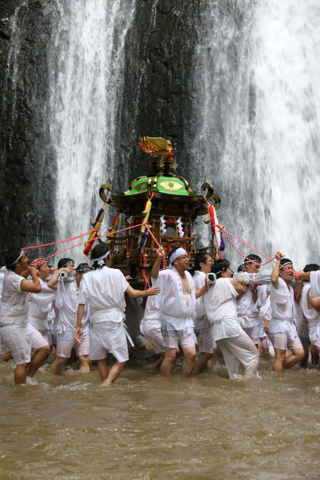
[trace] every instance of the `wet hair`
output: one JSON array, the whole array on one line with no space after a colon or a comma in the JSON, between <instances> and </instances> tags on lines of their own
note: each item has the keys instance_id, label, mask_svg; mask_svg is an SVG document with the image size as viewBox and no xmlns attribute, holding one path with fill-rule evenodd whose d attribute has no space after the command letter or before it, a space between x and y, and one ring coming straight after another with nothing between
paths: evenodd
<instances>
[{"instance_id":1,"label":"wet hair","mask_svg":"<svg viewBox=\"0 0 320 480\"><path fill-rule=\"evenodd\" d=\"M223 259L215 261L211 268L211 272L216 274L217 279L219 279L220 278L223 271L225 272L230 266L230 262L226 259Z\"/></svg>"},{"instance_id":2,"label":"wet hair","mask_svg":"<svg viewBox=\"0 0 320 480\"><path fill-rule=\"evenodd\" d=\"M16 261L21 253L21 248L19 247L14 247L10 249L9 249L7 253L5 255L4 253L5 264L8 270L15 271L16 263Z\"/></svg>"},{"instance_id":3,"label":"wet hair","mask_svg":"<svg viewBox=\"0 0 320 480\"><path fill-rule=\"evenodd\" d=\"M308 264L304 267L303 271L305 272L318 271L320 268L320 266L316 264Z\"/></svg>"},{"instance_id":4,"label":"wet hair","mask_svg":"<svg viewBox=\"0 0 320 480\"><path fill-rule=\"evenodd\" d=\"M110 251L110 247L108 244L104 243L102 244L100 244L94 247L91 253L91 261L98 259L105 254ZM93 263L93 268L96 269L104 267L100 265L96 262Z\"/></svg>"},{"instance_id":5,"label":"wet hair","mask_svg":"<svg viewBox=\"0 0 320 480\"><path fill-rule=\"evenodd\" d=\"M73 260L69 258L63 258L59 260L58 265L58 269L65 267L67 263L71 263L72 261L74 264L74 260Z\"/></svg>"},{"instance_id":6,"label":"wet hair","mask_svg":"<svg viewBox=\"0 0 320 480\"><path fill-rule=\"evenodd\" d=\"M200 270L201 268L200 263L206 263L208 255L209 256L210 256L208 253L204 252L198 252L195 256L194 262L195 260L195 265L194 269L196 270Z\"/></svg>"},{"instance_id":7,"label":"wet hair","mask_svg":"<svg viewBox=\"0 0 320 480\"><path fill-rule=\"evenodd\" d=\"M252 262L260 263L262 262L261 258L258 256L254 254L249 254L251 255L248 255L244 261L244 264L248 263L254 263ZM251 262L250 261L251 259Z\"/></svg>"},{"instance_id":8,"label":"wet hair","mask_svg":"<svg viewBox=\"0 0 320 480\"><path fill-rule=\"evenodd\" d=\"M245 270L245 264L241 264L238 268L238 272L244 272Z\"/></svg>"},{"instance_id":9,"label":"wet hair","mask_svg":"<svg viewBox=\"0 0 320 480\"><path fill-rule=\"evenodd\" d=\"M293 262L288 258L283 258L280 260L280 264L281 266L279 267L280 271L282 270L283 272L283 267L281 267L285 265L286 266L285 264L289 264L289 263L293 264Z\"/></svg>"}]
</instances>

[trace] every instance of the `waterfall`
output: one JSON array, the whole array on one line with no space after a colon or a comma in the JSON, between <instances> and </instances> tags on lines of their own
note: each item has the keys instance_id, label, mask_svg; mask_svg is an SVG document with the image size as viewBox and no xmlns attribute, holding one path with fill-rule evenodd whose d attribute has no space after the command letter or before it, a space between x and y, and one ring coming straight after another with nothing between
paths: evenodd
<instances>
[{"instance_id":1,"label":"waterfall","mask_svg":"<svg viewBox=\"0 0 320 480\"><path fill-rule=\"evenodd\" d=\"M225 228L266 254L272 256L278 250L292 258L296 268L303 268L306 263L320 261L317 249L317 235L320 231L318 202L320 177L317 159L319 151L319 110L320 106L319 63L320 34L318 30L320 11L319 1L313 0L304 2L267 0L259 2L240 0L227 2L206 2L203 11L203 22L199 47L198 90L199 94L195 108L199 122L195 132L194 154L198 160L199 177L212 181L216 192L220 194L223 203L217 216ZM241 257L228 245L225 255L236 266L241 263ZM244 254L255 253L236 241L236 245Z\"/></svg>"},{"instance_id":2,"label":"waterfall","mask_svg":"<svg viewBox=\"0 0 320 480\"><path fill-rule=\"evenodd\" d=\"M124 47L126 35L132 19L135 6L134 1L108 0L59 0L56 5L60 13L60 24L55 26L55 35L51 57L50 99L51 115L51 140L56 153L57 169L57 186L55 212L58 227L57 238L64 239L88 231L102 203L98 196L100 184L112 181L116 167L115 160L115 147L118 110L121 100L124 65ZM81 247L66 253L78 262L83 259ZM104 222L104 233L108 223L106 218Z\"/></svg>"}]
</instances>

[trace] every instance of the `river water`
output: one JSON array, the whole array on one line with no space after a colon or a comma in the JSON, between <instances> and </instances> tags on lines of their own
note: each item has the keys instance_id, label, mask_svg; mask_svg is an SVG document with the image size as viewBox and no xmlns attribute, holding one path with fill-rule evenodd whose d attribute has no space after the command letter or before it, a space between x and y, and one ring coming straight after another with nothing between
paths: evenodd
<instances>
[{"instance_id":1,"label":"river water","mask_svg":"<svg viewBox=\"0 0 320 480\"><path fill-rule=\"evenodd\" d=\"M137 354L127 365L115 387L101 388L97 367L89 374L80 374L75 366L69 367L59 376L51 376L48 363L37 374L38 385L14 387L13 382L14 362L0 363L1 420L0 441L0 479L41 479L45 478L74 479L143 479L154 480L171 478L180 479L257 479L266 480L319 479L320 464L319 451L320 429L320 372L316 369L303 370L295 369L279 374L271 373L272 360L260 363L260 379L228 379L226 369L220 357L214 356L214 369L185 380L179 374L180 357L170 379L161 377L159 372L150 369L153 350Z\"/></svg>"}]
</instances>

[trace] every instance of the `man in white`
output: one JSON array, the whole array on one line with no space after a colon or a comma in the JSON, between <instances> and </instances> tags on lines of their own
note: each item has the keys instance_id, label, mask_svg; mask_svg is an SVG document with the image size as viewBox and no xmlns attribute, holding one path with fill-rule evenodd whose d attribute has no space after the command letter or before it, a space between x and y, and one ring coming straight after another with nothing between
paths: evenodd
<instances>
[{"instance_id":1,"label":"man in white","mask_svg":"<svg viewBox=\"0 0 320 480\"><path fill-rule=\"evenodd\" d=\"M307 320L309 329L309 338L312 345L315 345L320 354L320 295L317 297L310 297L310 283L305 283L302 289L300 303L303 313ZM303 271L306 273L311 272L315 272L319 271L319 265L315 264L310 264L305 267ZM320 360L319 362L319 368L320 366Z\"/></svg>"},{"instance_id":2,"label":"man in white","mask_svg":"<svg viewBox=\"0 0 320 480\"><path fill-rule=\"evenodd\" d=\"M260 332L260 327L259 308L265 304L267 297L267 289L266 285L261 285L260 282L253 282L253 286L246 286L246 293L237 299L237 309L239 322L243 329L248 335L256 346L258 348ZM247 273L259 273L260 270L261 258L253 254L249 254L244 261L245 271Z\"/></svg>"},{"instance_id":3,"label":"man in white","mask_svg":"<svg viewBox=\"0 0 320 480\"><path fill-rule=\"evenodd\" d=\"M41 293L41 285L36 273L36 269L30 265L28 268L28 259L24 252L18 248L12 248L5 256L6 265L8 270L4 278L2 294L1 316L0 319L1 339L8 351L10 351L16 365L14 379L16 384L31 383L37 383L32 379L35 373L43 363L50 352L50 348L47 342L37 330L28 323L28 292L33 293ZM31 277L32 281L25 280L29 274ZM31 351L35 352L31 360Z\"/></svg>"},{"instance_id":4,"label":"man in white","mask_svg":"<svg viewBox=\"0 0 320 480\"><path fill-rule=\"evenodd\" d=\"M57 341L56 358L49 371L54 374L60 374L62 366L66 364L71 355L73 348L79 360L79 370L85 373L90 371L89 356L90 345L89 326L86 327L83 334L83 341L81 345L75 340L75 335L77 320L77 311L78 307L77 296L77 289L81 280L81 276L74 277L74 263L72 259L64 258L58 261L58 270L53 274L48 283L49 287L57 290L56 301L56 306L59 310L59 319L57 329ZM63 271L67 273L69 277L64 280L60 278Z\"/></svg>"},{"instance_id":5,"label":"man in white","mask_svg":"<svg viewBox=\"0 0 320 480\"><path fill-rule=\"evenodd\" d=\"M209 321L213 323L213 338L222 352L229 376L232 379L234 375L239 373L244 369L248 372L254 374L258 368L259 362L259 354L255 346L250 338L242 329L238 321L236 298L240 295L244 295L246 291L245 287L231 277L232 273L229 261L225 259L215 261L211 271L216 274L217 280L215 285L211 286L205 295L203 300L205 311Z\"/></svg>"},{"instance_id":6,"label":"man in white","mask_svg":"<svg viewBox=\"0 0 320 480\"><path fill-rule=\"evenodd\" d=\"M55 297L55 292L47 286L46 280L50 274L50 270L46 262L45 262L36 266L37 274L41 287L41 293L29 293L29 302L28 321L32 326L38 330L48 343L50 347L52 344L52 334L47 319L49 311L53 308L53 304Z\"/></svg>"},{"instance_id":7,"label":"man in white","mask_svg":"<svg viewBox=\"0 0 320 480\"><path fill-rule=\"evenodd\" d=\"M117 379L129 358L125 327L123 323L126 304L124 295L125 291L133 298L137 298L155 295L159 292L159 288L153 288L143 291L134 290L128 283L120 270L111 268L110 247L105 244L99 244L92 250L91 259L95 271L89 272L81 281L79 292L76 337L77 341L81 343L83 336L81 324L85 304L89 304L95 311L91 319L93 325L91 335L90 360L97 360L101 379L104 385L110 385ZM107 365L107 355L109 351L117 360L109 371Z\"/></svg>"},{"instance_id":8,"label":"man in white","mask_svg":"<svg viewBox=\"0 0 320 480\"><path fill-rule=\"evenodd\" d=\"M161 365L165 356L165 350L161 328L161 310L156 307L156 297L148 297L146 303L144 316L141 322L140 328L143 334L149 341L152 345L156 353L160 354L160 357L153 365L154 368L159 368Z\"/></svg>"},{"instance_id":9,"label":"man in white","mask_svg":"<svg viewBox=\"0 0 320 480\"><path fill-rule=\"evenodd\" d=\"M205 314L201 316L197 316L194 323L195 327L194 331L197 339L197 345L200 355L196 362L193 369L194 374L200 373L206 366L208 361L212 359L214 350L212 330L213 327L211 322L209 322L207 317ZM210 272L213 261L211 256L207 253L202 252L198 252L195 257L195 272L193 278L195 286L195 290L202 288L205 284L206 274ZM198 302L204 297L202 296L196 301Z\"/></svg>"},{"instance_id":10,"label":"man in white","mask_svg":"<svg viewBox=\"0 0 320 480\"><path fill-rule=\"evenodd\" d=\"M271 277L270 298L271 310L272 314L268 330L268 334L275 351L275 358L273 366L273 371L282 372L284 368L290 368L302 360L304 356L304 350L298 335L294 320L296 316L294 293L292 286L289 284L293 277L293 268L292 261L287 258L281 259L277 253L276 257L277 263L274 268ZM292 354L287 358L286 355L286 350L291 350Z\"/></svg>"},{"instance_id":11,"label":"man in white","mask_svg":"<svg viewBox=\"0 0 320 480\"><path fill-rule=\"evenodd\" d=\"M166 376L170 375L177 353L179 342L183 350L185 358L182 364L182 375L188 377L192 371L196 355L195 343L194 326L193 319L196 299L202 295L207 291L207 285L196 291L193 280L187 269L189 265L189 257L187 253L183 248L177 247L171 251L169 258L170 262L172 268L167 269L160 272L160 267L163 256L162 250L158 250L158 256L153 266L151 274L153 284L157 285L161 288L161 292L156 301L156 307L162 310L162 332L165 349L165 358L161 365L161 373Z\"/></svg>"}]
</instances>

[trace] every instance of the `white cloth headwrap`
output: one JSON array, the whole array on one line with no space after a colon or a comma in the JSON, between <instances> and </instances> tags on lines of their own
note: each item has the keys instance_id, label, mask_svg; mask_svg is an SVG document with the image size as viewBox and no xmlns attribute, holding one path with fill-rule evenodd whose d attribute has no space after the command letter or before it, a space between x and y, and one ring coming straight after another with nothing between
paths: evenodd
<instances>
[{"instance_id":1,"label":"white cloth headwrap","mask_svg":"<svg viewBox=\"0 0 320 480\"><path fill-rule=\"evenodd\" d=\"M174 260L178 258L184 254L187 254L186 250L184 248L180 247L178 249L169 256L170 265L169 268L173 268L172 267Z\"/></svg>"},{"instance_id":2,"label":"white cloth headwrap","mask_svg":"<svg viewBox=\"0 0 320 480\"><path fill-rule=\"evenodd\" d=\"M89 262L89 265L91 268L96 261L100 267L101 266L105 265L104 259L109 255L110 251L110 250L104 254L100 257L96 259L94 259Z\"/></svg>"},{"instance_id":3,"label":"white cloth headwrap","mask_svg":"<svg viewBox=\"0 0 320 480\"><path fill-rule=\"evenodd\" d=\"M281 264L279 268L282 269L285 265L289 264L293 264L291 263L293 262L289 261L287 262L282 265Z\"/></svg>"},{"instance_id":4,"label":"white cloth headwrap","mask_svg":"<svg viewBox=\"0 0 320 480\"><path fill-rule=\"evenodd\" d=\"M21 252L17 259L11 264L9 266L16 264L15 263L19 261L22 256L24 252L22 249Z\"/></svg>"},{"instance_id":5,"label":"white cloth headwrap","mask_svg":"<svg viewBox=\"0 0 320 480\"><path fill-rule=\"evenodd\" d=\"M65 268L68 264L73 263L75 262L72 260L70 260L67 262L61 267L59 268Z\"/></svg>"}]
</instances>

